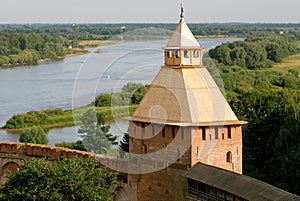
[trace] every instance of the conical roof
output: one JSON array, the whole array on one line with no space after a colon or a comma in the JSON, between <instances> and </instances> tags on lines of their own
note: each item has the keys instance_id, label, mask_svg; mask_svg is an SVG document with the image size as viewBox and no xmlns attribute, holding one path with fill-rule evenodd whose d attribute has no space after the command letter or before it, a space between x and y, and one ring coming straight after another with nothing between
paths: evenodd
<instances>
[{"instance_id":1,"label":"conical roof","mask_svg":"<svg viewBox=\"0 0 300 201\"><path fill-rule=\"evenodd\" d=\"M180 20L179 24L178 24L167 45L164 49L172 49L185 48L196 47L200 48L200 46L198 42L187 25L183 17Z\"/></svg>"}]
</instances>

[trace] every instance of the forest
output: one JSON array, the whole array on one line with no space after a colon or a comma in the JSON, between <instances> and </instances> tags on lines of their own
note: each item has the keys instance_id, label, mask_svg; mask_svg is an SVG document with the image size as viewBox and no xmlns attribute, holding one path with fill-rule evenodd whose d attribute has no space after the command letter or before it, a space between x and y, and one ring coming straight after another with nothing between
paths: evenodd
<instances>
[{"instance_id":1,"label":"forest","mask_svg":"<svg viewBox=\"0 0 300 201\"><path fill-rule=\"evenodd\" d=\"M235 65L248 68L248 69L267 68L272 67L274 63L281 62L283 58L285 58L290 55L297 53L298 49L295 39L289 36L271 35L266 36L256 37L253 36L247 38L243 41L238 41L231 43L224 43L216 48L209 51L209 56L212 58L225 65L231 66Z\"/></svg>"},{"instance_id":2,"label":"forest","mask_svg":"<svg viewBox=\"0 0 300 201\"><path fill-rule=\"evenodd\" d=\"M293 193L300 195L300 172L298 168L300 164L300 89L299 66L295 66L288 64L291 60L289 55L299 55L299 49L297 40L282 36L252 36L243 41L223 44L210 51L204 60L205 64L219 86L222 90L234 112L240 120L248 121L247 125L243 126L243 174L256 178ZM274 68L282 62L286 62L288 67Z\"/></svg>"},{"instance_id":3,"label":"forest","mask_svg":"<svg viewBox=\"0 0 300 201\"><path fill-rule=\"evenodd\" d=\"M4 33L0 31L0 66L14 66L21 65L36 64L39 60L48 59L55 59L62 58L68 54L79 52L85 52L82 50L71 50L67 48L72 45L70 41L65 38L61 36L53 36L49 34L23 33Z\"/></svg>"},{"instance_id":4,"label":"forest","mask_svg":"<svg viewBox=\"0 0 300 201\"><path fill-rule=\"evenodd\" d=\"M8 25L2 24L0 27L0 66L6 66L29 65L37 63L37 61L45 59L53 59L62 58L68 54L80 51L73 48L84 48L86 45L80 45L80 41L111 41L118 42L134 40L140 40L163 39L168 38L176 25L177 24L50 24ZM232 23L219 24L215 23L207 24L189 24L192 31L197 37L240 37L245 38L249 36L258 36L276 35L283 33L289 36L284 40L300 40L300 24L254 24ZM235 50L236 56L243 56L244 52L240 49ZM269 52L278 47L272 43L268 45ZM253 48L250 40L247 48ZM264 57L264 51L261 55L256 56ZM269 39L274 42L278 39ZM270 66L270 62L265 65ZM221 50L226 48L222 46ZM241 61L233 61L236 63ZM227 47L232 49L233 47Z\"/></svg>"}]
</instances>

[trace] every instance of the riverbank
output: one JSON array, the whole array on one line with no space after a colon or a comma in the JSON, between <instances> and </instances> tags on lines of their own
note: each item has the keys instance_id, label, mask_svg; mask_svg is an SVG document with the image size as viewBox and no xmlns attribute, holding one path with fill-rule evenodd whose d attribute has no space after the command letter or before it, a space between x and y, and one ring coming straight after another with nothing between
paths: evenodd
<instances>
[{"instance_id":1,"label":"riverbank","mask_svg":"<svg viewBox=\"0 0 300 201\"><path fill-rule=\"evenodd\" d=\"M78 42L79 46L83 48L94 48L102 46L112 45L121 43L121 41L111 40L82 40Z\"/></svg>"},{"instance_id":2,"label":"riverbank","mask_svg":"<svg viewBox=\"0 0 300 201\"><path fill-rule=\"evenodd\" d=\"M58 57L57 61L58 60L59 60L71 57L76 56L82 55L90 53L88 50L79 50L76 52L70 53L65 55L65 56ZM38 64L53 60L55 59L47 58L45 59L40 60L36 63Z\"/></svg>"},{"instance_id":3,"label":"riverbank","mask_svg":"<svg viewBox=\"0 0 300 201\"><path fill-rule=\"evenodd\" d=\"M55 59L53 58L48 58L40 59L36 62L27 63L5 64L1 64L0 67L5 68L11 68L21 66L30 66L39 65L37 64L48 62L46 61L59 60L64 59L70 57L86 54L90 53L89 52L88 50L80 49L81 48L78 48L74 49L70 49L66 50L66 54L64 56L60 56Z\"/></svg>"},{"instance_id":4,"label":"riverbank","mask_svg":"<svg viewBox=\"0 0 300 201\"><path fill-rule=\"evenodd\" d=\"M26 113L15 115L7 121L5 126L0 129L3 130L7 130L11 132L18 133L27 128L38 126L45 130L49 130L55 128L61 128L73 126L82 124L81 117L83 113L90 109L94 109L97 114L102 113L105 115L105 121L108 123L113 122L116 120L121 119L127 116L132 114L132 112L136 109L137 105L131 105L129 106L121 106L111 107L95 107L89 106L73 109L75 110L63 110L59 108L51 108L44 110L34 111L30 111Z\"/></svg>"}]
</instances>

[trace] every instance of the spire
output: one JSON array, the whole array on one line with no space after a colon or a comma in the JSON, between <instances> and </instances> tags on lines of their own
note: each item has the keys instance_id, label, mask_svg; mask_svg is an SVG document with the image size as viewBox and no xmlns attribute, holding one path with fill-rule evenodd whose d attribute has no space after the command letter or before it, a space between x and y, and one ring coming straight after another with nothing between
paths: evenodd
<instances>
[{"instance_id":1,"label":"spire","mask_svg":"<svg viewBox=\"0 0 300 201\"><path fill-rule=\"evenodd\" d=\"M183 4L181 2L181 12L180 17L181 19L184 18L184 13Z\"/></svg>"},{"instance_id":2,"label":"spire","mask_svg":"<svg viewBox=\"0 0 300 201\"><path fill-rule=\"evenodd\" d=\"M175 48L190 47L200 47L199 43L197 41L189 28L186 23L184 19L184 10L182 4L181 5L181 11L179 24L178 24L165 49Z\"/></svg>"}]
</instances>

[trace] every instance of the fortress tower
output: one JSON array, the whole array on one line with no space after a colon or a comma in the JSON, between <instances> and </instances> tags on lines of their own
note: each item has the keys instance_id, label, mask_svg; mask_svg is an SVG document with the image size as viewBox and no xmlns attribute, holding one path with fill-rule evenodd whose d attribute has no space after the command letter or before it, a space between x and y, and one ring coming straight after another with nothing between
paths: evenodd
<instances>
[{"instance_id":1,"label":"fortress tower","mask_svg":"<svg viewBox=\"0 0 300 201\"><path fill-rule=\"evenodd\" d=\"M165 65L161 69L153 81L149 89L136 110L130 118L129 131L129 151L130 155L129 162L130 170L128 176L131 200L186 200L187 182L184 176L186 170L199 162L211 165L242 174L242 132L241 125L247 123L238 120L226 100L202 62L202 55L203 47L200 46L185 22L182 8L179 22L172 36L164 50Z\"/></svg>"}]
</instances>

